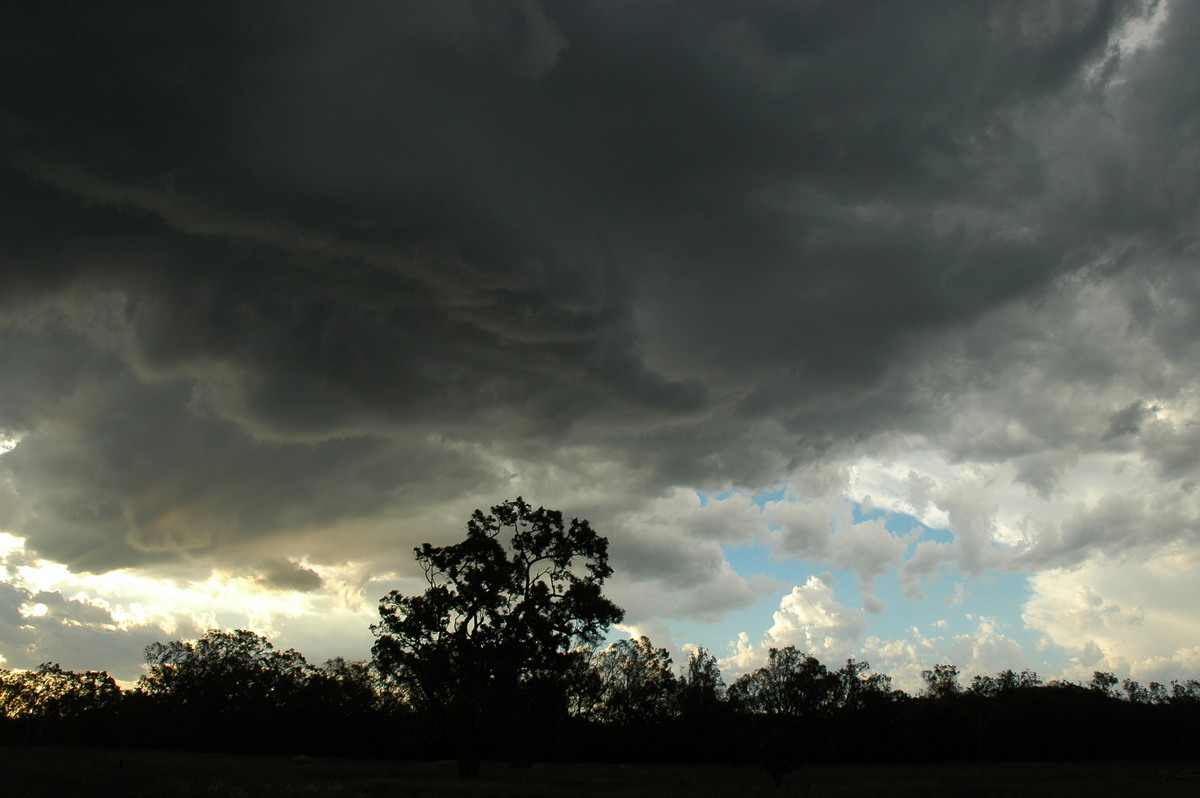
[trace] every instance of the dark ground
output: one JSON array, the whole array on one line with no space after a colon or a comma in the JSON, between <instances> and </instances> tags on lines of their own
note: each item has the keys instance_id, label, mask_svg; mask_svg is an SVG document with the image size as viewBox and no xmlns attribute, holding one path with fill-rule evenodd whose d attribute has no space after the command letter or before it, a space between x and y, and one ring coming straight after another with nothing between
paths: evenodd
<instances>
[{"instance_id":1,"label":"dark ground","mask_svg":"<svg viewBox=\"0 0 1200 798\"><path fill-rule=\"evenodd\" d=\"M789 773L778 788L764 771L746 767L566 764L545 764L522 770L487 764L478 783L457 781L453 763L387 762L35 747L0 747L1 778L7 798L43 798L48 795L81 796L153 796L157 798L190 798L194 796L402 796L412 798L427 796L538 796L568 798L572 796L675 797L764 795L827 796L1052 796L1056 798L1107 796L1200 796L1200 763L1132 762L828 765L813 766Z\"/></svg>"}]
</instances>

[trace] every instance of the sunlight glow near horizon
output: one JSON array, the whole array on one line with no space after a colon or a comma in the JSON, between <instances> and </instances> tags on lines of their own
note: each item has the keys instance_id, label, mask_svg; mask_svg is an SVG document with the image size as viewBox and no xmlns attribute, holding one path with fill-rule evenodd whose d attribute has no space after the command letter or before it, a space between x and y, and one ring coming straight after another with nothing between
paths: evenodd
<instances>
[{"instance_id":1,"label":"sunlight glow near horizon","mask_svg":"<svg viewBox=\"0 0 1200 798\"><path fill-rule=\"evenodd\" d=\"M240 576L215 568L205 580L180 581L143 575L129 568L101 574L75 574L63 565L27 555L21 538L0 532L0 569L7 570L11 585L28 592L30 599L19 606L23 619L40 619L60 625L87 627L101 632L149 634L163 641L177 636L193 640L213 628L245 628L277 641L282 629L299 620L318 619L321 625L361 627L361 633L350 637L364 637L373 617L374 607L348 587L347 579L353 578L358 568L320 568L327 588L311 593L267 588L252 576ZM361 651L323 651L329 656L362 657ZM19 563L9 562L19 554Z\"/></svg>"}]
</instances>

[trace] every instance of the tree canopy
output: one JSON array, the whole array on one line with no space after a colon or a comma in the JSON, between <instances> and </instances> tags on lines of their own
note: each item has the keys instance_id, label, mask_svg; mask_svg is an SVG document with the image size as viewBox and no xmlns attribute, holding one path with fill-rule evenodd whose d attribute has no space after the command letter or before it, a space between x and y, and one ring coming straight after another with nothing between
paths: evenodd
<instances>
[{"instance_id":1,"label":"tree canopy","mask_svg":"<svg viewBox=\"0 0 1200 798\"><path fill-rule=\"evenodd\" d=\"M114 679L106 673L97 671L79 673L63 669L59 664L46 662L33 671L0 671L0 716L25 722L22 736L23 742L36 742L53 726L64 725L89 726L78 721L109 715L116 707L120 697L120 691ZM87 727L88 733L95 730Z\"/></svg>"},{"instance_id":2,"label":"tree canopy","mask_svg":"<svg viewBox=\"0 0 1200 798\"><path fill-rule=\"evenodd\" d=\"M739 678L728 690L729 700L745 711L802 717L822 713L834 704L838 689L838 678L813 656L799 651L792 645L781 649L771 648L768 652L767 663L762 667Z\"/></svg>"},{"instance_id":3,"label":"tree canopy","mask_svg":"<svg viewBox=\"0 0 1200 798\"><path fill-rule=\"evenodd\" d=\"M586 520L572 519L568 524L560 511L532 507L520 498L494 506L489 514L477 509L467 523L467 538L455 545L435 546L427 543L413 550L429 585L422 594L409 596L393 590L381 600L373 654L380 671L406 691L411 700L449 719L460 739L460 765L467 776L477 767L477 747L491 717L525 691L545 697L544 686L572 668L574 649L598 643L610 625L622 619L624 613L600 592L610 574L607 539L595 533Z\"/></svg>"},{"instance_id":4,"label":"tree canopy","mask_svg":"<svg viewBox=\"0 0 1200 798\"><path fill-rule=\"evenodd\" d=\"M647 637L641 636L635 639L619 640L593 657L592 666L599 678L599 689L596 701L588 716L601 722L617 724L650 723L668 718L676 712L678 681L671 669L672 659L664 648L655 648Z\"/></svg>"}]
</instances>

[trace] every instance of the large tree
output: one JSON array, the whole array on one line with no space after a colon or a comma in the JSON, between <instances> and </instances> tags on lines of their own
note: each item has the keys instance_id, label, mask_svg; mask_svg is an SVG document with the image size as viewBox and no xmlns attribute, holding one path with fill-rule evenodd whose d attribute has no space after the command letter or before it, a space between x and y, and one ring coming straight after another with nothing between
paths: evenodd
<instances>
[{"instance_id":1,"label":"large tree","mask_svg":"<svg viewBox=\"0 0 1200 798\"><path fill-rule=\"evenodd\" d=\"M457 744L460 774L470 777L478 774L480 747L502 710L507 718L516 717L514 702L546 704L548 694L564 695L553 688L576 661L578 648L596 645L610 625L622 619L624 613L600 592L610 572L607 539L596 534L585 519L566 523L561 512L533 507L519 497L496 506L487 514L477 509L467 524L467 538L458 544L436 547L428 543L414 550L429 585L421 595L406 596L394 590L380 601L380 622L371 628L377 638L373 651L379 670L405 690L413 702L448 722Z\"/></svg>"}]
</instances>

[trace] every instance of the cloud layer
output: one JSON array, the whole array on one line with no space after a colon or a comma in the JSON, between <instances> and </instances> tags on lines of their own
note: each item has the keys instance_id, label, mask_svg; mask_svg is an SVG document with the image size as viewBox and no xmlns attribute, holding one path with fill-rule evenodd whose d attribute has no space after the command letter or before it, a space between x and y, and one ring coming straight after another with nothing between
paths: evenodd
<instances>
[{"instance_id":1,"label":"cloud layer","mask_svg":"<svg viewBox=\"0 0 1200 798\"><path fill-rule=\"evenodd\" d=\"M1063 596L1049 591L1046 574L1077 574L1197 552L1198 212L1200 197L1200 11L1193 4L1100 0L980 4L458 1L423 8L381 3L128 8L44 4L2 12L3 232L0 243L0 515L0 528L75 575L130 571L185 583L222 570L265 589L333 596L325 572L353 567L358 585L409 574L413 544L456 537L469 511L516 495L587 518L609 537L630 624L711 623L763 601L783 602L748 644L810 632L818 608L837 621L830 654L865 646L891 574L913 601L941 574L1033 573L1027 619L1058 646L1076 646ZM845 607L802 574L785 586L732 567L729 550L759 542L781 561L854 573L859 606ZM866 506L908 515L947 536L905 535L853 514ZM727 490L785 492L775 504L694 500ZM1147 646L1122 661L1172 655Z\"/></svg>"}]
</instances>

